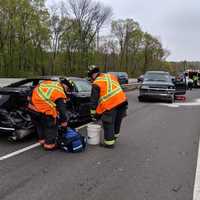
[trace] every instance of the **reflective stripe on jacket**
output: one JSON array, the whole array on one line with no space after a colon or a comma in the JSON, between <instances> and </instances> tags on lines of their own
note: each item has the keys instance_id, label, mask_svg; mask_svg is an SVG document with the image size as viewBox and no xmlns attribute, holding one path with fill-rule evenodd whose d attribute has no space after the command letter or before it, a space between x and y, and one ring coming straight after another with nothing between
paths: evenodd
<instances>
[{"instance_id":1,"label":"reflective stripe on jacket","mask_svg":"<svg viewBox=\"0 0 200 200\"><path fill-rule=\"evenodd\" d=\"M120 85L117 79L118 78L113 75L109 74L100 74L93 83L93 84L97 85L100 89L100 95L98 105L96 109L96 111L98 114L102 114L104 111L109 110L110 110L116 107L127 100L127 98Z\"/></svg>"},{"instance_id":2,"label":"reflective stripe on jacket","mask_svg":"<svg viewBox=\"0 0 200 200\"><path fill-rule=\"evenodd\" d=\"M61 98L66 100L67 98L65 94L64 90L60 83L57 81L44 81L38 85L33 91L32 96L32 103L38 112L44 113L44 114L53 116L55 118L57 115L56 105L55 102L56 100Z\"/></svg>"}]
</instances>

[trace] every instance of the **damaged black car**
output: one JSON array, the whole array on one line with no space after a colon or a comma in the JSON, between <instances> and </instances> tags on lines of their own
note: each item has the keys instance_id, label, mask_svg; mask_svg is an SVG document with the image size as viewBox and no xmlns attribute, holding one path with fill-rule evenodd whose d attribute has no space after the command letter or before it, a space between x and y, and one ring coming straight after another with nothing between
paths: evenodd
<instances>
[{"instance_id":1,"label":"damaged black car","mask_svg":"<svg viewBox=\"0 0 200 200\"><path fill-rule=\"evenodd\" d=\"M32 91L37 84L44 80L54 80L56 81L62 78L67 78L65 77L40 77L36 78L24 79L23 80L16 82L5 87L0 88L0 133L9 134L9 140L19 140L31 134L35 133L35 129L31 119L31 114L28 108L28 97L31 96ZM74 77L66 77L73 82L73 88L68 94L71 100L67 102L67 112L70 117L69 122L69 126L74 127L81 124L91 121L90 114L90 106L91 84L86 79Z\"/></svg>"}]
</instances>

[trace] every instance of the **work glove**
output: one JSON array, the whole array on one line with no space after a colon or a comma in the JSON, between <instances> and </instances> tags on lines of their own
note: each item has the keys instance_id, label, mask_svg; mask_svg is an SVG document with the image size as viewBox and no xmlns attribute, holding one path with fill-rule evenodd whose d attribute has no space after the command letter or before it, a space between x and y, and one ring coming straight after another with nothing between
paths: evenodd
<instances>
[{"instance_id":1,"label":"work glove","mask_svg":"<svg viewBox=\"0 0 200 200\"><path fill-rule=\"evenodd\" d=\"M67 122L62 122L61 125L61 127L66 128L67 128L68 124Z\"/></svg>"},{"instance_id":2,"label":"work glove","mask_svg":"<svg viewBox=\"0 0 200 200\"><path fill-rule=\"evenodd\" d=\"M90 110L90 115L92 119L92 121L97 121L97 117L96 110Z\"/></svg>"}]
</instances>

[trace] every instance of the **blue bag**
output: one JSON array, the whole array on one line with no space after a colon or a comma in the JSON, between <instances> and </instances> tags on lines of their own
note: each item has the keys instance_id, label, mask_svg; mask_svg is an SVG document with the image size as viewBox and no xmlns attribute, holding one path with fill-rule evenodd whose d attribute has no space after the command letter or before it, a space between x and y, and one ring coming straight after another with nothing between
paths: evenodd
<instances>
[{"instance_id":1,"label":"blue bag","mask_svg":"<svg viewBox=\"0 0 200 200\"><path fill-rule=\"evenodd\" d=\"M65 151L74 153L77 152L81 152L85 150L87 142L86 139L87 138L83 136L75 130L70 128L67 128L67 131L66 129L62 129L58 136L57 141L58 146Z\"/></svg>"}]
</instances>

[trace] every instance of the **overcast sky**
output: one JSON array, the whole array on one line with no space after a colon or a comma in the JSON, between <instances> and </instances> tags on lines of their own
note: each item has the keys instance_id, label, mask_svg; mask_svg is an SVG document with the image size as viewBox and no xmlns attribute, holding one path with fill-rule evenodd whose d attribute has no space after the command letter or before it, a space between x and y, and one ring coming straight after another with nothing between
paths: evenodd
<instances>
[{"instance_id":1,"label":"overcast sky","mask_svg":"<svg viewBox=\"0 0 200 200\"><path fill-rule=\"evenodd\" d=\"M200 61L200 0L98 0L105 5L110 6L113 10L113 19L126 18L131 18L139 23L143 31L146 31L159 38L164 47L170 51L170 55L167 60L182 61L182 60L195 61ZM59 0L48 0L49 3L53 2L57 2Z\"/></svg>"}]
</instances>

